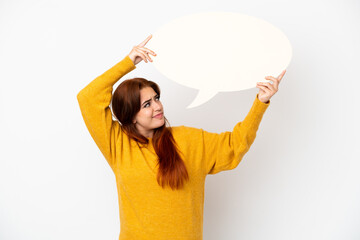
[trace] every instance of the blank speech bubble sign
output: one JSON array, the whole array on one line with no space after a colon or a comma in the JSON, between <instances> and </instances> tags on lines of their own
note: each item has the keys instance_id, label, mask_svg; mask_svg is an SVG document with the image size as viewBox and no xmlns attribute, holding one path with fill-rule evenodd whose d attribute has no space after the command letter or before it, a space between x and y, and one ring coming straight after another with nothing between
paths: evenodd
<instances>
[{"instance_id":1,"label":"blank speech bubble sign","mask_svg":"<svg viewBox=\"0 0 360 240\"><path fill-rule=\"evenodd\" d=\"M182 85L200 90L194 101L187 108L195 107L204 103L220 92L238 91L256 87L256 82L271 82L263 78L267 76L277 77L289 65L292 54L291 44L283 32L271 24L261 19L246 15L230 12L205 12L185 16L175 19L157 29L146 46L158 54L153 60L153 65L166 77Z\"/></svg>"}]
</instances>

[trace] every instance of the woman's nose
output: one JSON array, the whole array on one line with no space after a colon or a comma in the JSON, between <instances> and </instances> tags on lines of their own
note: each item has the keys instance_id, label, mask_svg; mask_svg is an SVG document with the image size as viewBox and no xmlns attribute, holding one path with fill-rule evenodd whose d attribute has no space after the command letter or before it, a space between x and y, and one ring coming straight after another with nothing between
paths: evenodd
<instances>
[{"instance_id":1,"label":"woman's nose","mask_svg":"<svg viewBox=\"0 0 360 240\"><path fill-rule=\"evenodd\" d=\"M161 110L162 106L162 103L161 105L160 101L156 102L154 102L155 104L154 105L154 109L157 110Z\"/></svg>"}]
</instances>

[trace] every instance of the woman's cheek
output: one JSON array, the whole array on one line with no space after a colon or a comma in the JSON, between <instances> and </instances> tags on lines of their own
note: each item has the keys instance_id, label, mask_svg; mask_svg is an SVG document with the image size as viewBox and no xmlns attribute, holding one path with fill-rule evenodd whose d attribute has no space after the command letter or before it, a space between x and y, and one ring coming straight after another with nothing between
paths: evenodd
<instances>
[{"instance_id":1,"label":"woman's cheek","mask_svg":"<svg viewBox=\"0 0 360 240\"><path fill-rule=\"evenodd\" d=\"M146 109L145 116L151 118L152 118L152 113L151 109Z\"/></svg>"}]
</instances>

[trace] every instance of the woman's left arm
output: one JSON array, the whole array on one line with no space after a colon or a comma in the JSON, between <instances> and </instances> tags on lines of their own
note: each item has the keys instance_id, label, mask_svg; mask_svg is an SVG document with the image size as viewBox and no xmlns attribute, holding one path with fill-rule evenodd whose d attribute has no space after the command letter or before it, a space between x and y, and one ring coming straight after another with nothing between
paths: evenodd
<instances>
[{"instance_id":1,"label":"woman's left arm","mask_svg":"<svg viewBox=\"0 0 360 240\"><path fill-rule=\"evenodd\" d=\"M236 124L232 132L212 133L202 130L202 140L204 148L204 158L206 174L215 174L221 171L230 170L236 168L246 153L247 153L255 139L256 133L258 129L264 113L270 104L270 100L266 103L261 102L258 98L258 93L250 110L244 120Z\"/></svg>"},{"instance_id":2,"label":"woman's left arm","mask_svg":"<svg viewBox=\"0 0 360 240\"><path fill-rule=\"evenodd\" d=\"M278 86L285 73L285 69L277 78L270 76L265 78L273 81L273 83L258 83L257 85L260 89L249 112L243 121L236 124L232 132L224 132L220 134L207 132L202 129L202 140L204 148L203 154L205 154L204 158L206 174L215 174L221 171L235 169L245 154L247 153L255 139L256 133L258 129L264 113L270 104L270 99L278 90Z\"/></svg>"}]
</instances>

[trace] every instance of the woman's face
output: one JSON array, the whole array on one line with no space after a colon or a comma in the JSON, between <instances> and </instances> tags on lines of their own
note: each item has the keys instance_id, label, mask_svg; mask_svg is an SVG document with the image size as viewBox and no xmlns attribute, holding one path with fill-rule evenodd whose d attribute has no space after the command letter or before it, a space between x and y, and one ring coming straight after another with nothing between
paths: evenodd
<instances>
[{"instance_id":1,"label":"woman's face","mask_svg":"<svg viewBox=\"0 0 360 240\"><path fill-rule=\"evenodd\" d=\"M162 126L165 122L163 111L163 107L159 99L160 98L154 90L150 87L146 87L140 90L140 111L136 115L134 119L135 126L138 130L143 136L152 138L153 136L154 129Z\"/></svg>"}]
</instances>

